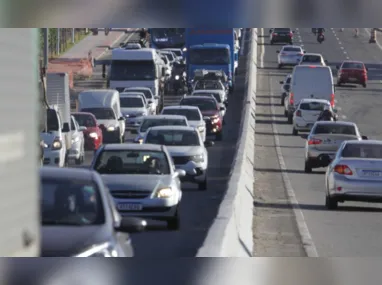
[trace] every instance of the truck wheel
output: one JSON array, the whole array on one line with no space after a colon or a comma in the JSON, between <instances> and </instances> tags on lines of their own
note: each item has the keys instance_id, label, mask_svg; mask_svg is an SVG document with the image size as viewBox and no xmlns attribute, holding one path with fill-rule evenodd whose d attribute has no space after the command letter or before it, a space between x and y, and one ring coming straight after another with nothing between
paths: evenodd
<instances>
[{"instance_id":1,"label":"truck wheel","mask_svg":"<svg viewBox=\"0 0 382 285\"><path fill-rule=\"evenodd\" d=\"M292 114L288 114L288 123L291 124L293 123L293 115Z\"/></svg>"}]
</instances>

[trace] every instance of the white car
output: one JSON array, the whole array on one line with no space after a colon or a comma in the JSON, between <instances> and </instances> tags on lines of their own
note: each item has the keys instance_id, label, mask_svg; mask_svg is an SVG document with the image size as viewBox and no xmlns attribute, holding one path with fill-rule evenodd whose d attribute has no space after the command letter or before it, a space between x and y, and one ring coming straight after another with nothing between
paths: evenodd
<instances>
[{"instance_id":1,"label":"white car","mask_svg":"<svg viewBox=\"0 0 382 285\"><path fill-rule=\"evenodd\" d=\"M153 92L152 91L149 87L129 87L124 89L123 93L127 93L131 92L136 93L134 92L143 93L146 98L150 114L154 114L153 115L157 113L157 111L159 103L159 96L154 96Z\"/></svg>"},{"instance_id":2,"label":"white car","mask_svg":"<svg viewBox=\"0 0 382 285\"><path fill-rule=\"evenodd\" d=\"M293 115L293 132L292 130L293 135L298 135L298 132L309 132L323 110L327 108L336 114L337 110L332 108L328 100L318 99L302 99Z\"/></svg>"},{"instance_id":3,"label":"white car","mask_svg":"<svg viewBox=\"0 0 382 285\"><path fill-rule=\"evenodd\" d=\"M144 139L143 143L165 145L173 160L176 169L181 169L187 173L180 181L190 182L198 184L198 190L207 190L208 153L206 147L213 145L213 142L209 141L203 142L198 131L194 127L180 126L159 126L157 127L153 127L148 130Z\"/></svg>"},{"instance_id":4,"label":"white car","mask_svg":"<svg viewBox=\"0 0 382 285\"><path fill-rule=\"evenodd\" d=\"M72 135L71 133L72 141L71 148L69 151L68 157L70 160L74 160L77 165L81 165L84 161L85 155L85 143L83 131L87 128L84 127L80 127L74 116L72 114L71 119L71 129Z\"/></svg>"},{"instance_id":5,"label":"white car","mask_svg":"<svg viewBox=\"0 0 382 285\"><path fill-rule=\"evenodd\" d=\"M188 122L186 117L181 115L153 115L149 116L145 116L138 130L138 136L133 140L137 143L142 143L146 133L149 128L157 126L189 126Z\"/></svg>"},{"instance_id":6,"label":"white car","mask_svg":"<svg viewBox=\"0 0 382 285\"><path fill-rule=\"evenodd\" d=\"M199 108L195 106L187 106L183 105L185 106L168 106L164 107L161 113L163 115L181 115L186 117L189 125L195 128L197 128L202 138L203 142L206 141L206 124L204 120L201 112Z\"/></svg>"},{"instance_id":7,"label":"white car","mask_svg":"<svg viewBox=\"0 0 382 285\"><path fill-rule=\"evenodd\" d=\"M281 50L277 51L278 55L278 68L281 68L285 66L293 66L297 65L300 61L301 57L303 56L305 52L302 48L301 46L293 45L285 45L287 46L283 46Z\"/></svg>"},{"instance_id":8,"label":"white car","mask_svg":"<svg viewBox=\"0 0 382 285\"><path fill-rule=\"evenodd\" d=\"M301 65L325 66L327 65L327 61L325 60L321 54L315 53L305 53L301 58L298 64Z\"/></svg>"}]
</instances>

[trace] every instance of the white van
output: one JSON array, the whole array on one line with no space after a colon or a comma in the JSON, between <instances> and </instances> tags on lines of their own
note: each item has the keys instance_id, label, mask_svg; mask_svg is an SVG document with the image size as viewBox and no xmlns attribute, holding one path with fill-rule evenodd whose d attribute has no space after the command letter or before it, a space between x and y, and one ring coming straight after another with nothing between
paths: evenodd
<instances>
[{"instance_id":1,"label":"white van","mask_svg":"<svg viewBox=\"0 0 382 285\"><path fill-rule=\"evenodd\" d=\"M102 90L87 90L80 93L78 99L78 112L87 112L91 113L95 116L103 134L103 143L123 143L125 138L125 120L121 111L119 91L104 89Z\"/></svg>"},{"instance_id":2,"label":"white van","mask_svg":"<svg viewBox=\"0 0 382 285\"><path fill-rule=\"evenodd\" d=\"M292 75L290 91L288 95L287 105L288 111L288 123L293 124L293 115L299 103L303 99L319 99L328 100L334 108L335 102L335 90L331 68L327 66L319 66L303 65L294 67Z\"/></svg>"}]
</instances>

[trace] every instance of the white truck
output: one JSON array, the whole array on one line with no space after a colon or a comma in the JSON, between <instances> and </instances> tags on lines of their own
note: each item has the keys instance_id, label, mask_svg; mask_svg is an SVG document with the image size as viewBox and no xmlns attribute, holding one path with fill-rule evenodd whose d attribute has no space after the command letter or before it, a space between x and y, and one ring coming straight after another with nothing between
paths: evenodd
<instances>
[{"instance_id":1,"label":"white truck","mask_svg":"<svg viewBox=\"0 0 382 285\"><path fill-rule=\"evenodd\" d=\"M67 73L48 73L46 77L46 97L49 108L47 111L47 129L40 134L41 139L45 141L44 158L44 165L63 167L67 165L72 142L71 134L70 97L69 79Z\"/></svg>"},{"instance_id":2,"label":"white truck","mask_svg":"<svg viewBox=\"0 0 382 285\"><path fill-rule=\"evenodd\" d=\"M0 162L0 227L1 231L0 238L0 257L38 257L40 250L40 236L39 163L39 140L38 131L42 104L39 103L38 48L39 38L38 29L19 29L0 29L0 44L1 48L0 57L1 62L0 69L0 86L1 94L9 94L1 97L0 115L3 122L0 126L0 147L1 151Z\"/></svg>"}]
</instances>

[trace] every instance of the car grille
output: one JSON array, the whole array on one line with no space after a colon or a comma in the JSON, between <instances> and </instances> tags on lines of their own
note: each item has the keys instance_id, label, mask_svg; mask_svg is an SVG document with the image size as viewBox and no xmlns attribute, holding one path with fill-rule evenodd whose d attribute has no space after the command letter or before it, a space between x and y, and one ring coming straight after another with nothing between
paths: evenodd
<instances>
[{"instance_id":1,"label":"car grille","mask_svg":"<svg viewBox=\"0 0 382 285\"><path fill-rule=\"evenodd\" d=\"M187 156L174 156L172 157L175 165L180 165L187 164L190 160L191 162L191 157Z\"/></svg>"},{"instance_id":2,"label":"car grille","mask_svg":"<svg viewBox=\"0 0 382 285\"><path fill-rule=\"evenodd\" d=\"M153 192L151 191L135 191L131 190L127 191L121 190L117 190L115 191L111 191L111 195L115 198L120 199L142 199L147 197Z\"/></svg>"}]
</instances>

